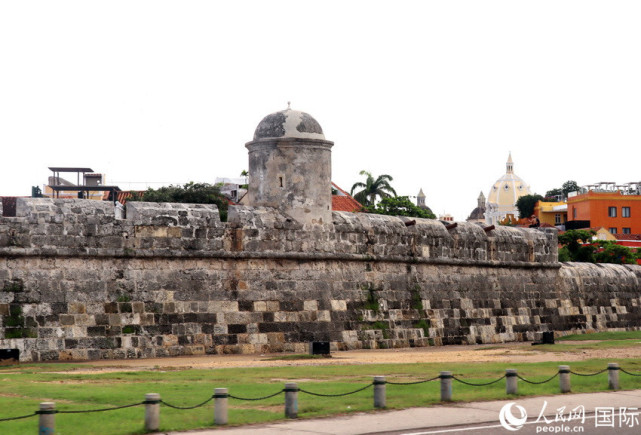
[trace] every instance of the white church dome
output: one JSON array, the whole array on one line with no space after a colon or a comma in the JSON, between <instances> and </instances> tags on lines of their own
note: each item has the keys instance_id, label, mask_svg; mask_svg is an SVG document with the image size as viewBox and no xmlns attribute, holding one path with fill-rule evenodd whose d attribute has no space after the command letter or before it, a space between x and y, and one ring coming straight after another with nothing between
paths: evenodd
<instances>
[{"instance_id":1,"label":"white church dome","mask_svg":"<svg viewBox=\"0 0 641 435\"><path fill-rule=\"evenodd\" d=\"M488 196L487 205L487 209L492 212L492 223L488 219L488 223L496 224L497 220L502 220L508 214L512 214L518 218L518 210L515 205L518 199L522 196L531 194L529 185L522 179L513 172L513 163L510 152L506 166L506 173L495 182L491 188Z\"/></svg>"}]
</instances>

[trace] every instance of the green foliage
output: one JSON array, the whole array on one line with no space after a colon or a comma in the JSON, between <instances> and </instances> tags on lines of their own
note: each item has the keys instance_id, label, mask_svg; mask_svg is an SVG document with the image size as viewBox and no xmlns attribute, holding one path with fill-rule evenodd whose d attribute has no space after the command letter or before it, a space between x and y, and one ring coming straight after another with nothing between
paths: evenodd
<instances>
[{"instance_id":1,"label":"green foliage","mask_svg":"<svg viewBox=\"0 0 641 435\"><path fill-rule=\"evenodd\" d=\"M248 185L247 181L249 176L249 174L247 170L243 170L242 172L241 170L240 176L245 177L246 184L240 185L240 188L244 189L248 189Z\"/></svg>"},{"instance_id":2,"label":"green foliage","mask_svg":"<svg viewBox=\"0 0 641 435\"><path fill-rule=\"evenodd\" d=\"M358 202L364 206L374 206L376 202L377 197L386 198L392 195L396 196L396 193L389 183L393 178L389 175L384 174L375 178L372 174L363 170L358 174L366 176L366 182L357 182L352 187L350 193ZM354 194L354 190L361 189L358 193Z\"/></svg>"},{"instance_id":3,"label":"green foliage","mask_svg":"<svg viewBox=\"0 0 641 435\"><path fill-rule=\"evenodd\" d=\"M421 319L421 320L417 322L413 327L423 329L424 333L424 337L429 337L429 329L430 325L429 320Z\"/></svg>"},{"instance_id":4,"label":"green foliage","mask_svg":"<svg viewBox=\"0 0 641 435\"><path fill-rule=\"evenodd\" d=\"M592 238L596 233L591 230L569 230L558 236L558 240L562 247L559 251L559 261L590 262L595 262L594 254L596 250L596 246L592 244ZM561 251L563 251L564 260L561 260Z\"/></svg>"},{"instance_id":5,"label":"green foliage","mask_svg":"<svg viewBox=\"0 0 641 435\"><path fill-rule=\"evenodd\" d=\"M580 187L575 180L569 180L562 184L562 188L555 188L547 191L545 195L546 199L554 199L554 197L560 196L563 198L567 198L569 193L575 191L579 191Z\"/></svg>"},{"instance_id":6,"label":"green foliage","mask_svg":"<svg viewBox=\"0 0 641 435\"><path fill-rule=\"evenodd\" d=\"M23 333L21 332L24 331L20 328L7 328L5 331L5 339L9 339L22 338Z\"/></svg>"},{"instance_id":7,"label":"green foliage","mask_svg":"<svg viewBox=\"0 0 641 435\"><path fill-rule=\"evenodd\" d=\"M552 200L556 201L557 197L561 197L563 196L563 192L561 188L553 188L555 189L548 190L545 194L545 199L548 200Z\"/></svg>"},{"instance_id":8,"label":"green foliage","mask_svg":"<svg viewBox=\"0 0 641 435\"><path fill-rule=\"evenodd\" d=\"M375 290L370 288L368 291L365 307L366 309L371 310L375 312L378 312L380 308L377 295L376 296Z\"/></svg>"},{"instance_id":9,"label":"green foliage","mask_svg":"<svg viewBox=\"0 0 641 435\"><path fill-rule=\"evenodd\" d=\"M415 205L405 196L398 197L384 197L379 203L374 206L366 206L364 212L376 214L396 216L403 216L425 218L434 219L435 216L430 209L424 209Z\"/></svg>"},{"instance_id":10,"label":"green foliage","mask_svg":"<svg viewBox=\"0 0 641 435\"><path fill-rule=\"evenodd\" d=\"M382 331L383 338L385 339L389 339L390 335L389 331L390 327L388 322L381 321L377 321L375 322L369 323L361 326L362 329L367 330L378 330ZM380 342L379 345L381 345Z\"/></svg>"},{"instance_id":11,"label":"green foliage","mask_svg":"<svg viewBox=\"0 0 641 435\"><path fill-rule=\"evenodd\" d=\"M564 246L558 249L558 261L561 262L567 262L572 261L567 247Z\"/></svg>"},{"instance_id":12,"label":"green foliage","mask_svg":"<svg viewBox=\"0 0 641 435\"><path fill-rule=\"evenodd\" d=\"M411 298L410 307L413 309L419 310L423 310L423 305L421 297L419 292L420 288L418 285L416 289L415 287L411 292Z\"/></svg>"},{"instance_id":13,"label":"green foliage","mask_svg":"<svg viewBox=\"0 0 641 435\"><path fill-rule=\"evenodd\" d=\"M534 209L537 201L545 199L541 195L537 194L527 195L518 198L517 202L515 204L519 212L519 218L527 218L534 214Z\"/></svg>"},{"instance_id":14,"label":"green foliage","mask_svg":"<svg viewBox=\"0 0 641 435\"><path fill-rule=\"evenodd\" d=\"M639 257L639 253L625 246L619 245L611 241L593 241L592 238L596 233L591 230L570 230L558 236L558 240L562 247L559 251L559 261L591 262L602 263L629 264L634 264Z\"/></svg>"},{"instance_id":15,"label":"green foliage","mask_svg":"<svg viewBox=\"0 0 641 435\"><path fill-rule=\"evenodd\" d=\"M189 182L183 186L173 185L162 187L158 189L154 189L150 188L142 194L142 196L135 194L127 201L160 202L187 203L198 204L217 204L221 220L227 221L228 200L220 193L220 187L206 183L199 183Z\"/></svg>"},{"instance_id":16,"label":"green foliage","mask_svg":"<svg viewBox=\"0 0 641 435\"><path fill-rule=\"evenodd\" d=\"M569 180L562 184L562 191L565 198L567 198L568 194L571 192L575 191L579 191L580 187L575 180Z\"/></svg>"},{"instance_id":17,"label":"green foliage","mask_svg":"<svg viewBox=\"0 0 641 435\"><path fill-rule=\"evenodd\" d=\"M133 334L135 331L135 327L131 325L127 325L122 328L122 333L125 334Z\"/></svg>"},{"instance_id":18,"label":"green foliage","mask_svg":"<svg viewBox=\"0 0 641 435\"><path fill-rule=\"evenodd\" d=\"M24 289L24 284L22 280L23 279L13 279L9 281L5 281L2 290L8 292L22 292Z\"/></svg>"},{"instance_id":19,"label":"green foliage","mask_svg":"<svg viewBox=\"0 0 641 435\"><path fill-rule=\"evenodd\" d=\"M595 252L594 256L596 263L634 264L635 264L638 257L638 252L635 252L630 248L611 241L599 241L598 245L602 248Z\"/></svg>"}]
</instances>

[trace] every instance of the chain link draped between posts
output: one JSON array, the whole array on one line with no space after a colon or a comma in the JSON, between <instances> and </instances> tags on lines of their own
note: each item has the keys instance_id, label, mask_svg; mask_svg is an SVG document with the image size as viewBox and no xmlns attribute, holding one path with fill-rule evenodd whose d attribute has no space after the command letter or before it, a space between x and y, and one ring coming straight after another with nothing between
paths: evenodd
<instances>
[{"instance_id":1,"label":"chain link draped between posts","mask_svg":"<svg viewBox=\"0 0 641 435\"><path fill-rule=\"evenodd\" d=\"M274 397L286 391L283 389L271 395L255 398L246 398L235 396L230 394L229 393L227 397L238 400L245 401L257 401L266 399Z\"/></svg>"},{"instance_id":2,"label":"chain link draped between posts","mask_svg":"<svg viewBox=\"0 0 641 435\"><path fill-rule=\"evenodd\" d=\"M405 382L398 382L386 381L386 384L397 385L414 385L434 381L440 378L440 375L429 379L419 381Z\"/></svg>"},{"instance_id":3,"label":"chain link draped between posts","mask_svg":"<svg viewBox=\"0 0 641 435\"><path fill-rule=\"evenodd\" d=\"M619 368L620 371L627 374L631 376L641 376L641 373L632 373L623 369L624 368Z\"/></svg>"},{"instance_id":4,"label":"chain link draped between posts","mask_svg":"<svg viewBox=\"0 0 641 435\"><path fill-rule=\"evenodd\" d=\"M371 383L361 388L350 392L337 394L328 394L314 393L306 390L300 389L299 388L299 392L304 393L315 396L324 397L341 397L357 393L358 392L362 391L371 387L375 384Z\"/></svg>"},{"instance_id":5,"label":"chain link draped between posts","mask_svg":"<svg viewBox=\"0 0 641 435\"><path fill-rule=\"evenodd\" d=\"M62 414L72 414L87 413L100 412L109 411L128 408L137 406L145 404L144 400L143 402L140 402L132 404L114 407L97 409L89 410L56 410L52 412Z\"/></svg>"},{"instance_id":6,"label":"chain link draped between posts","mask_svg":"<svg viewBox=\"0 0 641 435\"><path fill-rule=\"evenodd\" d=\"M452 380L453 379L457 381L466 385L473 386L488 386L496 383L500 381L506 377L506 375L504 375L499 378L493 381L492 381L485 383L474 383L468 382L456 377L457 376L452 376Z\"/></svg>"},{"instance_id":7,"label":"chain link draped between posts","mask_svg":"<svg viewBox=\"0 0 641 435\"><path fill-rule=\"evenodd\" d=\"M588 374L573 372L575 371L570 371L570 373L579 376L587 377L591 376L595 376L603 373L607 371L609 369L607 368L606 368L602 370L594 373L586 373Z\"/></svg>"},{"instance_id":8,"label":"chain link draped between posts","mask_svg":"<svg viewBox=\"0 0 641 435\"><path fill-rule=\"evenodd\" d=\"M203 402L199 404L192 406L183 407L170 404L163 400L160 401L160 403L174 409L183 410L195 409L203 406L210 402L210 401L214 399L214 395Z\"/></svg>"},{"instance_id":9,"label":"chain link draped between posts","mask_svg":"<svg viewBox=\"0 0 641 435\"><path fill-rule=\"evenodd\" d=\"M543 381L532 381L525 378L517 374L517 378L529 384L536 385L538 385L546 383L551 381L559 375L558 371L557 373Z\"/></svg>"},{"instance_id":10,"label":"chain link draped between posts","mask_svg":"<svg viewBox=\"0 0 641 435\"><path fill-rule=\"evenodd\" d=\"M18 420L23 419L31 417L38 415L35 411L34 413L26 415L15 417L4 418L0 419L0 422Z\"/></svg>"}]
</instances>

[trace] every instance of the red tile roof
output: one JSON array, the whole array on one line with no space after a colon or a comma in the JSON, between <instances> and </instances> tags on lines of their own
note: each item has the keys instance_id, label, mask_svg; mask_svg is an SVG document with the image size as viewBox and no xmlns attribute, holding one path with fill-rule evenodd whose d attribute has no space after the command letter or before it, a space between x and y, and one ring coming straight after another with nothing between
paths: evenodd
<instances>
[{"instance_id":1,"label":"red tile roof","mask_svg":"<svg viewBox=\"0 0 641 435\"><path fill-rule=\"evenodd\" d=\"M641 234L626 234L618 233L613 235L615 237L617 241L624 241L622 240L629 241L641 241Z\"/></svg>"},{"instance_id":2,"label":"red tile roof","mask_svg":"<svg viewBox=\"0 0 641 435\"><path fill-rule=\"evenodd\" d=\"M332 186L338 191L342 193L342 195L332 195L332 210L335 211L356 212L360 212L363 206L350 195L345 191L332 182Z\"/></svg>"}]
</instances>

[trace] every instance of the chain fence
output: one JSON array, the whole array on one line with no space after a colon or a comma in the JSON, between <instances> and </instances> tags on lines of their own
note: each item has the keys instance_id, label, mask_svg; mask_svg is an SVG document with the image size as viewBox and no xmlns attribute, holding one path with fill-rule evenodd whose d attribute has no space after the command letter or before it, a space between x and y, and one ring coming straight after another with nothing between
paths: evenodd
<instances>
[{"instance_id":1,"label":"chain fence","mask_svg":"<svg viewBox=\"0 0 641 435\"><path fill-rule=\"evenodd\" d=\"M190 410L202 407L214 401L215 415L215 424L227 424L227 400L232 399L242 401L257 401L269 399L285 393L285 416L294 419L297 415L297 393L320 397L343 397L359 393L373 387L374 391L374 408L385 407L386 385L399 386L407 386L427 383L441 379L441 401L452 401L452 380L473 387L486 387L506 379L506 394L517 394L516 385L516 379L520 380L528 384L537 385L548 383L559 377L560 392L570 392L570 375L585 377L598 376L608 371L608 384L610 389L619 389L619 371L631 376L641 376L641 372L636 373L626 370L615 363L610 363L607 368L593 373L583 373L570 370L569 366L560 366L555 374L543 380L539 381L528 379L520 375L513 369L508 369L505 374L488 382L477 383L466 380L449 372L442 372L437 376L426 379L406 382L386 380L384 376L375 377L373 382L351 391L336 393L319 393L300 388L294 383L286 384L284 388L272 394L258 397L244 397L228 394L226 388L216 389L216 393L196 405L190 406L182 406L173 404L161 399L158 394L147 394L145 400L124 405L86 410L57 410L53 402L42 402L39 410L29 414L19 416L0 418L0 422L14 421L39 416L41 428L57 414L74 414L104 412L135 407L145 405L145 428L150 431L157 430L157 423L159 419L160 405L177 410Z\"/></svg>"}]
</instances>

